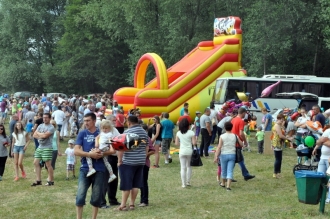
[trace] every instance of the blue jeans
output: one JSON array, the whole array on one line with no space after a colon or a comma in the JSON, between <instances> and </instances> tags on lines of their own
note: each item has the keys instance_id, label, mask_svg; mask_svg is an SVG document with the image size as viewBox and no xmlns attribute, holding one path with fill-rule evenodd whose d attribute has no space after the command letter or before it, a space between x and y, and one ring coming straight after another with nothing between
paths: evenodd
<instances>
[{"instance_id":1,"label":"blue jeans","mask_svg":"<svg viewBox=\"0 0 330 219\"><path fill-rule=\"evenodd\" d=\"M235 160L236 156L235 154L221 154L219 158L220 158L221 166L221 175L222 179L233 179L233 172L235 164Z\"/></svg>"},{"instance_id":2,"label":"blue jeans","mask_svg":"<svg viewBox=\"0 0 330 219\"><path fill-rule=\"evenodd\" d=\"M243 160L242 161L238 163L240 167L242 172L242 176L244 177L248 177L250 175L245 165L244 160L244 156L242 155Z\"/></svg>"},{"instance_id":3,"label":"blue jeans","mask_svg":"<svg viewBox=\"0 0 330 219\"><path fill-rule=\"evenodd\" d=\"M76 206L83 206L85 205L86 195L89 187L92 185L92 190L90 204L95 207L99 207L101 204L103 187L104 175L104 173L98 171L94 174L88 177L86 176L88 172L88 170L80 170L79 178L78 183L78 188L76 198Z\"/></svg>"},{"instance_id":4,"label":"blue jeans","mask_svg":"<svg viewBox=\"0 0 330 219\"><path fill-rule=\"evenodd\" d=\"M318 164L318 168L317 172L319 172L326 173L326 172L329 167L328 159L321 159ZM327 198L330 199L330 189L329 187L328 196Z\"/></svg>"},{"instance_id":5,"label":"blue jeans","mask_svg":"<svg viewBox=\"0 0 330 219\"><path fill-rule=\"evenodd\" d=\"M213 127L211 139L210 143L213 144L214 144L215 139L218 131L217 126L218 125L214 125Z\"/></svg>"}]
</instances>

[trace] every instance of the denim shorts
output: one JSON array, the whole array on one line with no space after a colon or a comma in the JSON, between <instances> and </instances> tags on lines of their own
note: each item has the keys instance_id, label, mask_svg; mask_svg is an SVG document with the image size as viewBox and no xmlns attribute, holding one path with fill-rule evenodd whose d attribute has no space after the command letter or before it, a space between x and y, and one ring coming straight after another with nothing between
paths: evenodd
<instances>
[{"instance_id":1,"label":"denim shorts","mask_svg":"<svg viewBox=\"0 0 330 219\"><path fill-rule=\"evenodd\" d=\"M159 146L159 144L160 146L162 141L160 140L156 140L154 144L154 146L157 145Z\"/></svg>"},{"instance_id":2,"label":"denim shorts","mask_svg":"<svg viewBox=\"0 0 330 219\"><path fill-rule=\"evenodd\" d=\"M142 188L143 186L143 171L144 165L142 165L134 166L130 165L123 164L118 167L120 179L120 190L125 191L131 190L133 188Z\"/></svg>"},{"instance_id":3,"label":"denim shorts","mask_svg":"<svg viewBox=\"0 0 330 219\"><path fill-rule=\"evenodd\" d=\"M18 146L14 145L13 151L15 155L15 153L18 154L25 154L24 147L25 146Z\"/></svg>"},{"instance_id":4,"label":"denim shorts","mask_svg":"<svg viewBox=\"0 0 330 219\"><path fill-rule=\"evenodd\" d=\"M86 197L88 189L92 184L92 188L90 204L95 207L99 207L101 205L103 186L104 177L105 173L97 171L96 173L88 177L86 176L88 172L88 170L80 170L80 172L78 182L78 188L76 198L76 206L84 206L86 203Z\"/></svg>"}]
</instances>

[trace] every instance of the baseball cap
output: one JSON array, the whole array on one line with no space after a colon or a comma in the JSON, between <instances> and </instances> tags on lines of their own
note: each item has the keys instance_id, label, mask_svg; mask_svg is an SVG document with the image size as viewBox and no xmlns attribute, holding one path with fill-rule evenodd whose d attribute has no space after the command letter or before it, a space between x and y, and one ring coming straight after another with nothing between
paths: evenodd
<instances>
[{"instance_id":1,"label":"baseball cap","mask_svg":"<svg viewBox=\"0 0 330 219\"><path fill-rule=\"evenodd\" d=\"M75 144L75 141L72 139L71 138L68 142L68 144Z\"/></svg>"},{"instance_id":2,"label":"baseball cap","mask_svg":"<svg viewBox=\"0 0 330 219\"><path fill-rule=\"evenodd\" d=\"M201 112L199 111L194 112L197 114L201 114Z\"/></svg>"}]
</instances>

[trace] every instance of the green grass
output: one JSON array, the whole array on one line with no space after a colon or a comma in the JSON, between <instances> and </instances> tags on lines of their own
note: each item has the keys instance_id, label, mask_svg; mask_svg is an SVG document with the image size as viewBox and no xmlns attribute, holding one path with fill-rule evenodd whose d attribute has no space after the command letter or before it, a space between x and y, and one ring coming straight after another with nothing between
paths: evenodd
<instances>
[{"instance_id":1,"label":"green grass","mask_svg":"<svg viewBox=\"0 0 330 219\"><path fill-rule=\"evenodd\" d=\"M137 207L135 211L121 212L114 211L113 208L107 209L100 209L98 218L190 218L309 218L329 218L329 208L327 204L325 215L320 215L318 211L319 205L306 205L298 202L295 179L292 173L292 168L296 161L296 152L290 148L284 151L282 170L283 179L272 179L274 157L270 155L257 155L254 141L251 153L244 152L246 165L251 174L257 175L255 179L246 182L243 178L239 166L235 166L235 178L238 182L232 184L232 191L228 192L217 184L216 177L217 166L213 163L213 159L203 159L204 167L193 167L193 174L190 188L181 189L180 170L178 155L173 155L173 163L165 166L161 157L160 169L150 169L149 176L150 195L149 200L149 207L141 208ZM9 218L37 219L48 218L68 219L75 218L75 196L77 188L77 180L65 181L66 173L66 156L59 157L56 164L55 177L55 186L51 187L43 186L33 187L29 186L35 179L33 168L33 158L34 146L32 142L27 151L24 163L27 174L27 179L21 179L17 182L13 182L14 174L13 161L8 159L3 180L0 184L0 218L4 219ZM90 218L91 212L91 205L87 204L84 210L83 218ZM46 181L47 175L44 169L42 173L43 185ZM61 143L61 152L65 151L67 141ZM119 190L117 195L119 202L121 199L121 192ZM89 204L90 190L86 199ZM79 163L76 170L79 174ZM136 204L140 203L138 197Z\"/></svg>"}]
</instances>

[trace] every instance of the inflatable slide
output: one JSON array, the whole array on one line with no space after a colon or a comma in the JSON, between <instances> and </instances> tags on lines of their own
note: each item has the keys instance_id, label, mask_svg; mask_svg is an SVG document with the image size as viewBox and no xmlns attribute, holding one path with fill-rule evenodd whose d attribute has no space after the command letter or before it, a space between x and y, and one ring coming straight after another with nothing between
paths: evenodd
<instances>
[{"instance_id":1,"label":"inflatable slide","mask_svg":"<svg viewBox=\"0 0 330 219\"><path fill-rule=\"evenodd\" d=\"M161 57L154 53L148 53L143 55L139 60L136 66L134 80L134 87L126 87L118 89L114 94L114 97L126 112L131 109L135 108L139 108L144 119L149 118L155 115L159 115L163 112L169 112L171 121L176 122L180 115L180 110L185 102L189 102L189 109L191 117L195 117L195 111L203 111L210 103L212 99L212 94L210 90L215 84L216 79L220 77L239 77L246 76L246 71L241 68L242 32L240 28L241 24L241 20L237 17L228 17L224 18L216 18L214 24L214 36L213 41L205 41L201 42L190 52L174 65L167 69L164 62ZM156 77L147 84L145 79L147 68L149 64L153 65L155 71Z\"/></svg>"}]
</instances>

